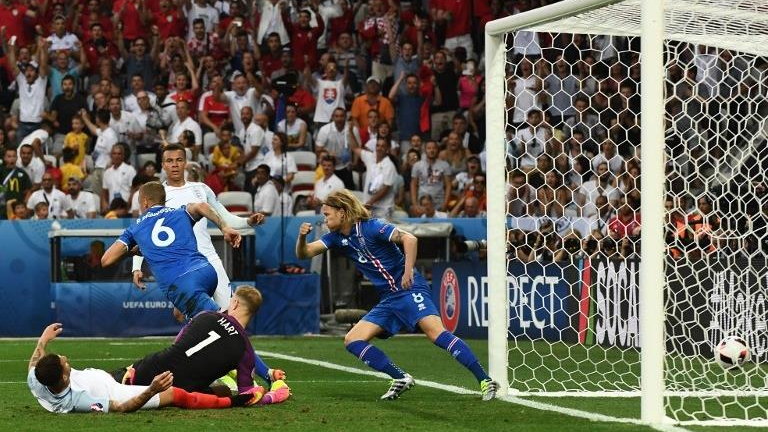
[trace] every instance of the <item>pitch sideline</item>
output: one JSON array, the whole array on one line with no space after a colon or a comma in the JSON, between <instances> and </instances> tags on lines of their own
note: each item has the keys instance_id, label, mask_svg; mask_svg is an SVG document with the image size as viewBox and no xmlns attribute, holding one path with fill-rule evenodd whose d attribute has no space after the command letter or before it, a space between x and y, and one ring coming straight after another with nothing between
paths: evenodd
<instances>
[{"instance_id":1,"label":"pitch sideline","mask_svg":"<svg viewBox=\"0 0 768 432\"><path fill-rule=\"evenodd\" d=\"M511 396L498 398L503 401L539 410L554 412L568 416L586 419L592 421L632 424L651 427L664 432L691 432L686 429L671 425L652 426L638 419L614 417L575 409L558 406ZM334 363L265 351L258 351L260 355L290 361L356 374L379 377L386 379L391 378L383 373L339 365ZM480 395L479 391L470 390L465 388L426 380L417 380L417 385L433 388L458 394L465 394Z\"/></svg>"}]
</instances>

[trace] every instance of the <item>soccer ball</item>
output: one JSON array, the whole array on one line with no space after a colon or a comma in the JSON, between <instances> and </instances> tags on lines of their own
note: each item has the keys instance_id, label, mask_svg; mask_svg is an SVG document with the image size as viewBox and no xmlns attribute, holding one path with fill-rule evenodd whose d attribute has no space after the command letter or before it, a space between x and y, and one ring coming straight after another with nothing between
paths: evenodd
<instances>
[{"instance_id":1,"label":"soccer ball","mask_svg":"<svg viewBox=\"0 0 768 432\"><path fill-rule=\"evenodd\" d=\"M715 360L723 369L728 370L741 367L745 362L750 360L750 351L745 341L741 337L735 336L727 336L715 347Z\"/></svg>"}]
</instances>

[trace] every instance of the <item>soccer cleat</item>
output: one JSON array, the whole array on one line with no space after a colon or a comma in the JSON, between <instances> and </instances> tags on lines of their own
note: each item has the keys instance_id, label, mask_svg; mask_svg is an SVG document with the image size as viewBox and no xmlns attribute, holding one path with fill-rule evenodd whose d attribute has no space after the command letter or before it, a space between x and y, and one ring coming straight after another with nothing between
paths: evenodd
<instances>
[{"instance_id":1,"label":"soccer cleat","mask_svg":"<svg viewBox=\"0 0 768 432\"><path fill-rule=\"evenodd\" d=\"M406 373L403 378L395 379L391 380L391 384L389 390L385 394L381 396L380 400L393 400L399 398L402 393L403 393L415 385L415 382L412 376Z\"/></svg>"},{"instance_id":2,"label":"soccer cleat","mask_svg":"<svg viewBox=\"0 0 768 432\"><path fill-rule=\"evenodd\" d=\"M483 401L489 401L495 398L497 392L499 387L498 383L489 378L480 382L482 398Z\"/></svg>"}]
</instances>

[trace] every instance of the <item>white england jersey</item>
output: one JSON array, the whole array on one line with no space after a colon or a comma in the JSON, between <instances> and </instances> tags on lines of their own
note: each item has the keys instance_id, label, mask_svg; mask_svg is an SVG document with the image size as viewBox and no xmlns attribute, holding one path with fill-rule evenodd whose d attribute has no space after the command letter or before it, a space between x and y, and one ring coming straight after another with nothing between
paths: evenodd
<instances>
[{"instance_id":1,"label":"white england jersey","mask_svg":"<svg viewBox=\"0 0 768 432\"><path fill-rule=\"evenodd\" d=\"M27 383L33 395L45 410L56 413L81 412L108 412L110 400L123 403L142 393L148 387L144 386L129 386L117 383L109 373L99 369L87 369L81 370L71 369L70 378L70 385L60 393L54 394L37 380L34 374L34 367L28 371ZM142 408L157 408L159 404L159 395L154 395Z\"/></svg>"},{"instance_id":2,"label":"white england jersey","mask_svg":"<svg viewBox=\"0 0 768 432\"><path fill-rule=\"evenodd\" d=\"M195 182L185 182L185 184L179 187L175 187L164 183L166 194L166 199L165 206L172 208L179 208L184 205L192 203L201 203L206 202L210 205L215 208L217 202L216 197L212 190L205 183ZM194 226L195 237L197 241L198 249L212 264L220 259L213 245L210 235L207 230L208 222L207 218L201 218Z\"/></svg>"}]
</instances>

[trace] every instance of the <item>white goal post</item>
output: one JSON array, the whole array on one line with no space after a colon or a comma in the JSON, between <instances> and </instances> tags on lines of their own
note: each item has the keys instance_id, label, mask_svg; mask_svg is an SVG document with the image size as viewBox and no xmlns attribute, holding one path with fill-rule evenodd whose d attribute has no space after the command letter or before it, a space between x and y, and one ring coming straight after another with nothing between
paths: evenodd
<instances>
[{"instance_id":1,"label":"white goal post","mask_svg":"<svg viewBox=\"0 0 768 432\"><path fill-rule=\"evenodd\" d=\"M762 0L738 0L739 8L730 0L566 0L557 3L489 22L485 29L485 48L488 209L488 338L490 375L500 383L502 396L519 393L509 378L510 362L510 287L508 259L508 217L506 194L508 178L509 107L506 103L509 49L506 36L518 31L619 36L639 38L642 42L640 52L642 90L640 100L642 123L640 131L642 170L642 229L639 241L639 332L641 336L639 354L639 388L612 392L591 392L597 395L640 396L641 420L650 424L673 422L685 424L767 425L768 419L762 412L733 420L725 413L711 421L692 416L696 420L681 420L669 413L671 409L664 397L693 394L665 386L665 318L666 261L668 249L665 233L668 212L665 208L667 165L669 157L665 152L666 108L670 95L665 96L667 73L665 61L665 42L674 41L768 57L768 3ZM706 397L717 397L721 394L715 390L700 393ZM766 397L766 389L757 388L755 397ZM546 395L547 391L529 394Z\"/></svg>"}]
</instances>

